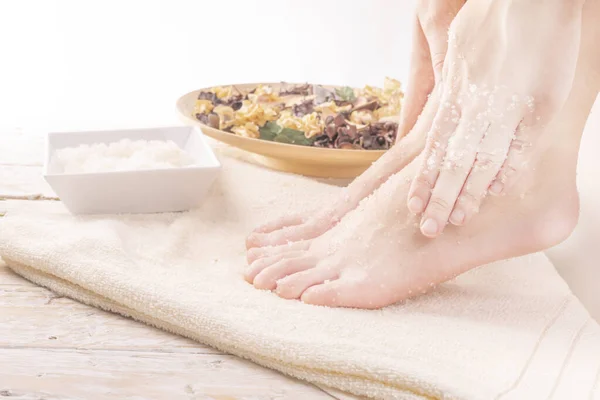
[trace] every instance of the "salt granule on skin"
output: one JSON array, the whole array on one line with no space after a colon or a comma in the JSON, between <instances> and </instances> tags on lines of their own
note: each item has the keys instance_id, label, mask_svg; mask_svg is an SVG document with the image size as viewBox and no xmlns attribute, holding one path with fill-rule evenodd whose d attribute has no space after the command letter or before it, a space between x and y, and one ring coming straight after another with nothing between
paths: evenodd
<instances>
[{"instance_id":1,"label":"salt granule on skin","mask_svg":"<svg viewBox=\"0 0 600 400\"><path fill-rule=\"evenodd\" d=\"M193 165L191 157L172 141L146 140L136 140L124 139L110 144L98 143L60 149L55 152L55 161L62 171L67 174L108 172L153 169L164 169L185 167Z\"/></svg>"}]
</instances>

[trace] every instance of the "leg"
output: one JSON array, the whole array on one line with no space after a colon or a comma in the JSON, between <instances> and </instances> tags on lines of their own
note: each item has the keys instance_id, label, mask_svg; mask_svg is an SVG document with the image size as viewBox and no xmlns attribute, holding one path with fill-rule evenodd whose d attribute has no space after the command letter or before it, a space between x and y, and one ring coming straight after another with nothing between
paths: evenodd
<instances>
[{"instance_id":1,"label":"leg","mask_svg":"<svg viewBox=\"0 0 600 400\"><path fill-rule=\"evenodd\" d=\"M587 1L580 57L574 84L567 103L548 128L546 151L538 156L531 168L505 196L487 199L478 218L465 227L449 227L442 236L434 240L424 238L419 232L418 220L407 212L404 202L409 188L408 182L416 170L416 161L394 175L339 224L312 242L306 251L295 253L291 259L283 255L275 264L254 266L248 279L261 289L275 289L283 298L300 298L305 302L322 305L373 308L385 306L429 290L436 285L479 265L542 250L558 243L568 237L577 222L578 212L578 198L575 183L575 174L580 137L589 111L597 95L600 82L600 65L594 44L600 38L593 17L598 15L598 0Z\"/></svg>"}]
</instances>

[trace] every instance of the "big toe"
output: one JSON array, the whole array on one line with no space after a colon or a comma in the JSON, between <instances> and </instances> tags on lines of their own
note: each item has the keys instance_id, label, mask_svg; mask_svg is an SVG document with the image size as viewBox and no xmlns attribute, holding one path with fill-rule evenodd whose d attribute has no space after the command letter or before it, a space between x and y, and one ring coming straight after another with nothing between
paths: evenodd
<instances>
[{"instance_id":1,"label":"big toe","mask_svg":"<svg viewBox=\"0 0 600 400\"><path fill-rule=\"evenodd\" d=\"M393 292L382 289L382 285L374 285L367 281L354 281L343 278L310 287L302 294L301 299L304 303L332 307L346 307L368 309L375 309L387 306L396 302L396 300Z\"/></svg>"}]
</instances>

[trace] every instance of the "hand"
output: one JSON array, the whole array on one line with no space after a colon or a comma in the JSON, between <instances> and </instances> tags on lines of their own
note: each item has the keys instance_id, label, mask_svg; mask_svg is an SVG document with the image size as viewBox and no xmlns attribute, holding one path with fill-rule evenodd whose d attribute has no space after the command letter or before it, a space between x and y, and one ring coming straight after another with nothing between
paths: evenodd
<instances>
[{"instance_id":1,"label":"hand","mask_svg":"<svg viewBox=\"0 0 600 400\"><path fill-rule=\"evenodd\" d=\"M452 21L465 3L465 0L418 0L413 26L413 40L408 82L405 94L396 141L398 142L412 130L426 103L429 96L433 90L435 83L441 79L442 69L448 46L448 30Z\"/></svg>"},{"instance_id":2,"label":"hand","mask_svg":"<svg viewBox=\"0 0 600 400\"><path fill-rule=\"evenodd\" d=\"M429 133L422 164L409 190L408 207L414 213L422 213L421 232L431 238L438 236L449 220L453 225L464 225L475 214L487 193L502 194L517 179L519 171L526 169L529 160L543 149L536 146L545 126L566 101L573 81L579 48L582 0L565 2L558 0L540 2L531 0L511 1L480 0L467 2L451 25L449 33L449 45L441 77L441 102Z\"/></svg>"}]
</instances>

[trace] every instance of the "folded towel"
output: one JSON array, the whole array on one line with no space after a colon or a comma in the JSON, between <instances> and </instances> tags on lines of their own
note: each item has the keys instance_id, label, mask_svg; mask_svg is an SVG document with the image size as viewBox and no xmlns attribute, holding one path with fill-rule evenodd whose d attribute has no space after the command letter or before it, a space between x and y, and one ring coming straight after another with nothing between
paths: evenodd
<instances>
[{"instance_id":1,"label":"folded towel","mask_svg":"<svg viewBox=\"0 0 600 400\"><path fill-rule=\"evenodd\" d=\"M12 212L0 220L0 255L15 272L62 295L143 321L307 381L358 395L384 399L600 399L600 330L541 253L478 268L445 284L431 294L380 310L364 310L325 308L282 299L269 292L256 290L241 278L245 263L244 236L256 225L292 209L314 209L332 200L339 188L249 165L233 159L223 159L223 170L206 201L194 212L156 215L75 217L67 214L59 203L45 204L41 212Z\"/></svg>"}]
</instances>

